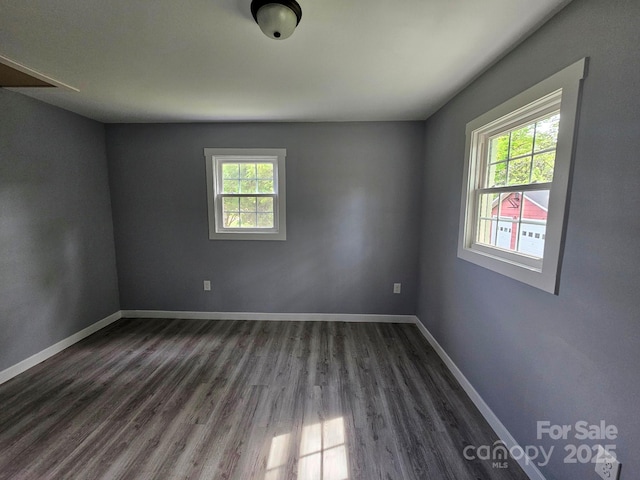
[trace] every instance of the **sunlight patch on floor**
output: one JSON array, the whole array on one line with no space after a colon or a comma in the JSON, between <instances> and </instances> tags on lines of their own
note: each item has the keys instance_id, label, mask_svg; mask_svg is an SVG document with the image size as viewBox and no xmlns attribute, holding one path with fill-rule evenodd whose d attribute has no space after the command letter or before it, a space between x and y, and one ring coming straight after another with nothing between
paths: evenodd
<instances>
[{"instance_id":1,"label":"sunlight patch on floor","mask_svg":"<svg viewBox=\"0 0 640 480\"><path fill-rule=\"evenodd\" d=\"M298 461L298 480L349 480L344 423L343 416L331 420L310 425L303 427L300 443ZM284 477L290 441L290 434L278 435L272 439L267 465L265 480L282 480Z\"/></svg>"}]
</instances>

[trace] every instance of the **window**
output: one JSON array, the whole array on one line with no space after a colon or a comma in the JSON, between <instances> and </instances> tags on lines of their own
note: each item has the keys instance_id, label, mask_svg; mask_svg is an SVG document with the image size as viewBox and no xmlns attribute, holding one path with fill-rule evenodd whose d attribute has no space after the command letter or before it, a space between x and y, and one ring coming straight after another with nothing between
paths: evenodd
<instances>
[{"instance_id":1,"label":"window","mask_svg":"<svg viewBox=\"0 0 640 480\"><path fill-rule=\"evenodd\" d=\"M286 149L216 149L206 148L204 152L206 161L209 222L209 238L217 240L286 240L285 162Z\"/></svg>"},{"instance_id":2,"label":"window","mask_svg":"<svg viewBox=\"0 0 640 480\"><path fill-rule=\"evenodd\" d=\"M467 139L460 222L458 257L552 293L557 293L558 277L573 146L581 83L585 75L586 59L582 59L469 123L466 132Z\"/></svg>"}]
</instances>

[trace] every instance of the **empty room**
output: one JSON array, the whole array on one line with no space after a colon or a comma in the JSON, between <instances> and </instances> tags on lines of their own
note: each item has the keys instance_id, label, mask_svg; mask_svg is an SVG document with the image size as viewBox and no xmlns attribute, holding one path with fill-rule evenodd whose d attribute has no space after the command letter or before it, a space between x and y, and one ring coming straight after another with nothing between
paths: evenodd
<instances>
[{"instance_id":1,"label":"empty room","mask_svg":"<svg viewBox=\"0 0 640 480\"><path fill-rule=\"evenodd\" d=\"M0 480L80 479L335 480L628 480L640 479L640 409L640 0L411 0L406 2L318 0L204 0L192 1L0 0Z\"/></svg>"}]
</instances>

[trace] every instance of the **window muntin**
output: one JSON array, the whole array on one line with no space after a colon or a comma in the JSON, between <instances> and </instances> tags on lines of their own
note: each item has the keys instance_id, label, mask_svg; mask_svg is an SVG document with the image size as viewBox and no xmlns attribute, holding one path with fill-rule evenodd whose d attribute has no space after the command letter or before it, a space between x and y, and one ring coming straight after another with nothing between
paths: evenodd
<instances>
[{"instance_id":1,"label":"window muntin","mask_svg":"<svg viewBox=\"0 0 640 480\"><path fill-rule=\"evenodd\" d=\"M585 75L586 59L582 59L467 124L467 141L458 251L459 257L549 292L556 294L562 241L565 230L565 211L581 83Z\"/></svg>"},{"instance_id":2,"label":"window muntin","mask_svg":"<svg viewBox=\"0 0 640 480\"><path fill-rule=\"evenodd\" d=\"M286 150L282 149L205 149L207 173L209 220L209 239L258 240L286 240L285 164Z\"/></svg>"}]
</instances>

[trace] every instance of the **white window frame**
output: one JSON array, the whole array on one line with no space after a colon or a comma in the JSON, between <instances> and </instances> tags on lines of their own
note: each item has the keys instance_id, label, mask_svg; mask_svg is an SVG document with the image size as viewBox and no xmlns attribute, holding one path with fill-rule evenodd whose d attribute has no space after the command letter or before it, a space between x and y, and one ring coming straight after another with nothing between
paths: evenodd
<instances>
[{"instance_id":1,"label":"white window frame","mask_svg":"<svg viewBox=\"0 0 640 480\"><path fill-rule=\"evenodd\" d=\"M586 75L587 58L583 58L470 122L466 125L466 143L458 247L458 257L550 293L557 294L563 241L566 228L566 210L582 81ZM552 182L516 187L520 191L550 189L545 243L543 258L538 260L527 255L475 242L477 225L479 190L483 185L488 147L488 139L501 132L506 132L556 110L560 110L560 118L553 178ZM498 186L493 193L501 193ZM504 190L514 189L510 186Z\"/></svg>"},{"instance_id":2,"label":"white window frame","mask_svg":"<svg viewBox=\"0 0 640 480\"><path fill-rule=\"evenodd\" d=\"M208 216L209 226L209 239L214 240L286 240L286 174L285 169L286 149L231 149L205 148L204 153L206 164ZM274 228L224 228L222 224L222 189L221 164L230 161L238 163L246 162L259 163L269 162L274 164L274 193L266 195L274 198Z\"/></svg>"}]
</instances>

